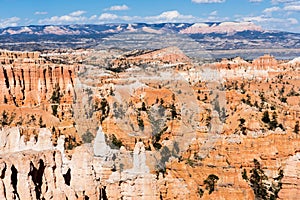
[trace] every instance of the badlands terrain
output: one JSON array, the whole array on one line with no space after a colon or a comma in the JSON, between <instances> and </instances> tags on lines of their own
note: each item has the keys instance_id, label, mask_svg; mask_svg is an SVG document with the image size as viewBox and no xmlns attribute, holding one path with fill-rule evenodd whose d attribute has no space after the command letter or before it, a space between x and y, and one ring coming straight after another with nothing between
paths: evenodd
<instances>
[{"instance_id":1,"label":"badlands terrain","mask_svg":"<svg viewBox=\"0 0 300 200\"><path fill-rule=\"evenodd\" d=\"M0 176L0 199L6 200L19 199L70 199L245 199L297 199L300 194L300 130L299 126L300 112L300 59L278 60L269 54L247 61L240 57L215 61L210 59L201 61L192 59L179 48L172 46L160 49L139 49L127 51L123 49L76 49L46 50L38 52L0 51Z\"/></svg>"}]
</instances>

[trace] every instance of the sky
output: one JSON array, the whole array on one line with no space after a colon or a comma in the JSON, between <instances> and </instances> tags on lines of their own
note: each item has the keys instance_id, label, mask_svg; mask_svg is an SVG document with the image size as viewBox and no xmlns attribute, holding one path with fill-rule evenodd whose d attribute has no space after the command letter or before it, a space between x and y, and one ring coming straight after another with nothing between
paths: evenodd
<instances>
[{"instance_id":1,"label":"sky","mask_svg":"<svg viewBox=\"0 0 300 200\"><path fill-rule=\"evenodd\" d=\"M45 25L53 24L57 25L64 24L91 24L114 23L135 23L139 22L152 23L177 22L188 22L192 23L197 22L250 21L258 25L267 30L281 30L300 33L300 0L153 0L149 1L143 0L0 0L0 28L15 26L34 25Z\"/></svg>"}]
</instances>

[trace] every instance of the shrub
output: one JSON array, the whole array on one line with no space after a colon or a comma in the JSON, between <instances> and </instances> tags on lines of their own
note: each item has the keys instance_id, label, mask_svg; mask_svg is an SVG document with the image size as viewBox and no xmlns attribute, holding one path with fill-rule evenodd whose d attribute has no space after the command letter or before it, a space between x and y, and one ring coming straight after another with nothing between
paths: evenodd
<instances>
[{"instance_id":1,"label":"shrub","mask_svg":"<svg viewBox=\"0 0 300 200\"><path fill-rule=\"evenodd\" d=\"M54 103L59 103L61 95L60 92L60 88L58 84L56 84L51 97L51 102Z\"/></svg>"},{"instance_id":2,"label":"shrub","mask_svg":"<svg viewBox=\"0 0 300 200\"><path fill-rule=\"evenodd\" d=\"M70 150L74 149L77 145L78 147L77 141L76 143L76 138L72 136L68 136L70 137L66 137L65 140L65 145L64 145L66 150Z\"/></svg>"},{"instance_id":3,"label":"shrub","mask_svg":"<svg viewBox=\"0 0 300 200\"><path fill-rule=\"evenodd\" d=\"M240 125L238 126L243 126L246 120L244 118L240 118L239 121L240 121Z\"/></svg>"},{"instance_id":4,"label":"shrub","mask_svg":"<svg viewBox=\"0 0 300 200\"><path fill-rule=\"evenodd\" d=\"M45 122L44 124L42 119L41 115L39 119L39 124L40 128L45 128L46 126Z\"/></svg>"},{"instance_id":5,"label":"shrub","mask_svg":"<svg viewBox=\"0 0 300 200\"><path fill-rule=\"evenodd\" d=\"M170 108L171 114L172 119L175 119L177 116L176 108L174 104L171 104Z\"/></svg>"},{"instance_id":6,"label":"shrub","mask_svg":"<svg viewBox=\"0 0 300 200\"><path fill-rule=\"evenodd\" d=\"M8 113L4 110L2 113L1 125L4 126L8 125Z\"/></svg>"},{"instance_id":7,"label":"shrub","mask_svg":"<svg viewBox=\"0 0 300 200\"><path fill-rule=\"evenodd\" d=\"M52 108L52 114L55 116L57 116L57 113L58 105L53 105L51 106Z\"/></svg>"},{"instance_id":8,"label":"shrub","mask_svg":"<svg viewBox=\"0 0 300 200\"><path fill-rule=\"evenodd\" d=\"M122 145L123 147L123 144L121 140L119 140L114 134L111 136L112 140L112 145L114 145L113 148L114 146L117 147L119 150Z\"/></svg>"},{"instance_id":9,"label":"shrub","mask_svg":"<svg viewBox=\"0 0 300 200\"><path fill-rule=\"evenodd\" d=\"M279 171L278 176L274 178L270 181L268 177L265 174L261 167L260 163L255 159L253 160L254 164L254 168L250 170L251 174L249 178L245 169L243 170L242 175L243 179L248 182L249 185L252 189L254 193L255 197L255 199L263 200L268 199L272 200L278 198L278 194L282 187L282 185L281 181L284 175L282 170Z\"/></svg>"},{"instance_id":10,"label":"shrub","mask_svg":"<svg viewBox=\"0 0 300 200\"><path fill-rule=\"evenodd\" d=\"M9 114L8 112L4 110L2 113L0 120L0 123L2 127L12 125L10 124L14 121L16 114L14 113L13 112L9 118Z\"/></svg>"},{"instance_id":11,"label":"shrub","mask_svg":"<svg viewBox=\"0 0 300 200\"><path fill-rule=\"evenodd\" d=\"M156 142L153 144L153 147L157 150L161 149L162 145L160 143Z\"/></svg>"},{"instance_id":12,"label":"shrub","mask_svg":"<svg viewBox=\"0 0 300 200\"><path fill-rule=\"evenodd\" d=\"M202 195L203 197L204 192L202 188L200 188L198 189L198 193L201 199Z\"/></svg>"},{"instance_id":13,"label":"shrub","mask_svg":"<svg viewBox=\"0 0 300 200\"><path fill-rule=\"evenodd\" d=\"M269 123L270 121L269 115L268 111L265 111L263 114L262 121L265 123Z\"/></svg>"},{"instance_id":14,"label":"shrub","mask_svg":"<svg viewBox=\"0 0 300 200\"><path fill-rule=\"evenodd\" d=\"M99 102L96 102L94 106L94 111L101 111L101 116L100 121L101 125L102 123L108 116L110 111L110 107L108 102L105 98L101 99L100 105L99 106Z\"/></svg>"},{"instance_id":15,"label":"shrub","mask_svg":"<svg viewBox=\"0 0 300 200\"><path fill-rule=\"evenodd\" d=\"M215 192L215 185L219 179L218 176L214 175L215 174L211 174L206 178L208 179L204 180L204 185L205 183L206 187L205 186L206 190L209 190L209 194L211 194L214 190Z\"/></svg>"},{"instance_id":16,"label":"shrub","mask_svg":"<svg viewBox=\"0 0 300 200\"><path fill-rule=\"evenodd\" d=\"M147 109L145 103L146 102L142 102L142 106L141 110L143 111L147 111Z\"/></svg>"},{"instance_id":17,"label":"shrub","mask_svg":"<svg viewBox=\"0 0 300 200\"><path fill-rule=\"evenodd\" d=\"M94 135L89 131L86 132L86 133L82 135L82 139L84 143L91 143L93 141L94 137Z\"/></svg>"},{"instance_id":18,"label":"shrub","mask_svg":"<svg viewBox=\"0 0 300 200\"><path fill-rule=\"evenodd\" d=\"M139 116L137 119L138 121L138 125L141 131L144 131L144 123L143 118L142 120Z\"/></svg>"},{"instance_id":19,"label":"shrub","mask_svg":"<svg viewBox=\"0 0 300 200\"><path fill-rule=\"evenodd\" d=\"M294 132L297 134L298 134L300 129L299 128L299 121L297 121L294 128Z\"/></svg>"},{"instance_id":20,"label":"shrub","mask_svg":"<svg viewBox=\"0 0 300 200\"><path fill-rule=\"evenodd\" d=\"M280 99L282 103L287 103L287 98L285 97L281 97Z\"/></svg>"}]
</instances>

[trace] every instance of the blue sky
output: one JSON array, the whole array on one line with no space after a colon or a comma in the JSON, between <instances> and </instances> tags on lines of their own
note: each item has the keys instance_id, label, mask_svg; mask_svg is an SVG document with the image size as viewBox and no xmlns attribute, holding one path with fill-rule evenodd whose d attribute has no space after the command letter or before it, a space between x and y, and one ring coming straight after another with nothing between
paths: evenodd
<instances>
[{"instance_id":1,"label":"blue sky","mask_svg":"<svg viewBox=\"0 0 300 200\"><path fill-rule=\"evenodd\" d=\"M251 21L269 30L284 30L294 32L300 32L300 0L153 0L149 1L143 0L44 0L0 0L0 28L12 26L27 25L50 24L82 24L87 23L92 24L121 22L122 23L147 22L148 23L174 22L178 22L237 21Z\"/></svg>"}]
</instances>

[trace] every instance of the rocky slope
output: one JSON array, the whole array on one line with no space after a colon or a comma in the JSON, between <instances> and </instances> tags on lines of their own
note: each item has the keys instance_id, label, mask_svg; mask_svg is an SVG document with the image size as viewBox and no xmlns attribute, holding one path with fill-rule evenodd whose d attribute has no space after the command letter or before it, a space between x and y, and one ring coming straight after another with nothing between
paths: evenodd
<instances>
[{"instance_id":1,"label":"rocky slope","mask_svg":"<svg viewBox=\"0 0 300 200\"><path fill-rule=\"evenodd\" d=\"M52 140L56 140L58 134L62 131L54 129L59 124L66 126L64 129L69 131L72 136L75 130L73 126L69 126L73 123L72 114L72 106L74 95L74 84L76 72L78 69L78 64L67 63L61 58L52 59L51 56L44 57L38 52L20 52L0 51L1 66L0 71L0 89L1 93L0 102L1 106L0 110L2 119L1 126L22 126L22 134L29 135L36 132L34 128L41 127L51 127L53 132L57 132L57 135Z\"/></svg>"},{"instance_id":2,"label":"rocky slope","mask_svg":"<svg viewBox=\"0 0 300 200\"><path fill-rule=\"evenodd\" d=\"M277 60L269 54L248 62L240 58L224 59L219 62L200 65L195 63L174 46L166 49L152 50L138 50L126 52L113 50L107 51L84 50L68 51L20 52L1 51L0 82L1 95L0 118L1 125L0 138L0 193L1 199L210 199L254 199L266 198L295 199L299 194L300 147L299 128L300 106L299 58L289 61Z\"/></svg>"}]
</instances>

